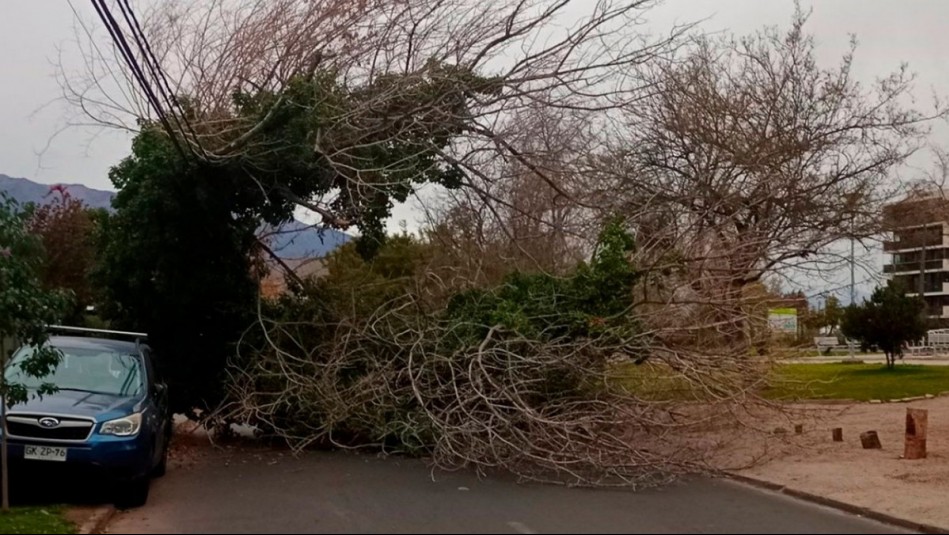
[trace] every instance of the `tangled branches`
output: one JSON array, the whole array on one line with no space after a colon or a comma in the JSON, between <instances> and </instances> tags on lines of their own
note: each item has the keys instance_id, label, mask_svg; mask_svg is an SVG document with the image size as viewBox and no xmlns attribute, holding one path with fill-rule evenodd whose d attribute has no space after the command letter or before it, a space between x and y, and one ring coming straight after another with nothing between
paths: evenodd
<instances>
[{"instance_id":1,"label":"tangled branches","mask_svg":"<svg viewBox=\"0 0 949 535\"><path fill-rule=\"evenodd\" d=\"M696 460L686 451L670 451L661 441L675 424L662 404L641 403L611 384L607 358L616 347L597 347L595 341L535 341L497 325L489 327L480 343L457 346L450 354L439 349L465 337L466 325L447 326L417 313L416 304L409 296L360 325L320 325L335 332L333 338L310 348L291 324L262 320L260 325L269 345L266 355L233 376L234 402L221 416L252 421L288 440L297 449L322 441L341 447L366 446L430 455L435 465L445 469L473 467L479 470L504 469L534 480L565 476L574 484L622 483L636 485L651 483L669 474L655 467L686 469Z\"/></svg>"},{"instance_id":2,"label":"tangled branches","mask_svg":"<svg viewBox=\"0 0 949 535\"><path fill-rule=\"evenodd\" d=\"M446 469L472 468L482 473L498 470L514 473L524 479L583 485L620 485L638 487L662 482L680 473L702 469L712 443L694 438L738 401L748 403L752 373L761 364L751 359L687 359L682 353L662 351L664 333L645 328L632 305L638 275L627 258L634 245L617 224L602 233L595 256L568 277L516 274L494 289L456 292L448 302L435 306L411 289L381 300L371 312L348 313L332 304L336 294L355 308L373 297L363 278L350 278L349 292L341 291L340 265L331 264L329 278L281 316L262 307L258 323L242 340L240 365L231 368L229 402L215 414L220 419L250 423L300 449L316 444L428 455L436 467Z\"/></svg>"}]
</instances>

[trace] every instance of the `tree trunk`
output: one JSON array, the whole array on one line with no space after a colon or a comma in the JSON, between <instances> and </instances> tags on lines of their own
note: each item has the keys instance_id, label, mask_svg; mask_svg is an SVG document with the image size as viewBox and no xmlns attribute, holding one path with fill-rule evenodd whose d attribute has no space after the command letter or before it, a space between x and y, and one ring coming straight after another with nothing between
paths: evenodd
<instances>
[{"instance_id":1,"label":"tree trunk","mask_svg":"<svg viewBox=\"0 0 949 535\"><path fill-rule=\"evenodd\" d=\"M877 431L868 431L860 434L860 438L862 445L863 449L881 449L882 447Z\"/></svg>"},{"instance_id":2,"label":"tree trunk","mask_svg":"<svg viewBox=\"0 0 949 535\"><path fill-rule=\"evenodd\" d=\"M2 336L0 336L0 473L0 492L2 492L2 510L5 514L10 509L9 496L9 479L7 431L6 418L6 378L5 380L7 360L6 349Z\"/></svg>"},{"instance_id":3,"label":"tree trunk","mask_svg":"<svg viewBox=\"0 0 949 535\"><path fill-rule=\"evenodd\" d=\"M723 339L734 354L748 357L750 348L750 337L742 308L745 283L737 276L733 276L727 287L723 296L723 302L718 308L719 321L721 325L719 328Z\"/></svg>"},{"instance_id":4,"label":"tree trunk","mask_svg":"<svg viewBox=\"0 0 949 535\"><path fill-rule=\"evenodd\" d=\"M6 394L0 385L0 428L2 428L2 435L0 435L0 467L2 482L2 489L0 489L2 493L2 510L5 514L10 509L9 492L8 448L7 439L6 412ZM0 378L0 382L4 381Z\"/></svg>"},{"instance_id":5,"label":"tree trunk","mask_svg":"<svg viewBox=\"0 0 949 535\"><path fill-rule=\"evenodd\" d=\"M919 409L907 408L904 453L904 458L910 460L927 458L926 446L928 417L928 411L924 409Z\"/></svg>"}]
</instances>

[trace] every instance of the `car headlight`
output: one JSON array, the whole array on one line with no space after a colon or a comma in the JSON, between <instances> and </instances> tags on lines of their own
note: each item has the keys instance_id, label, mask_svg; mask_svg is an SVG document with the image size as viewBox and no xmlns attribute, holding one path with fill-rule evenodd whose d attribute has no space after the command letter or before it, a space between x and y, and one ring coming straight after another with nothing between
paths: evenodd
<instances>
[{"instance_id":1,"label":"car headlight","mask_svg":"<svg viewBox=\"0 0 949 535\"><path fill-rule=\"evenodd\" d=\"M139 431L141 427L142 417L141 413L136 413L125 417L104 422L101 426L99 433L105 435L111 435L123 437L135 436Z\"/></svg>"}]
</instances>

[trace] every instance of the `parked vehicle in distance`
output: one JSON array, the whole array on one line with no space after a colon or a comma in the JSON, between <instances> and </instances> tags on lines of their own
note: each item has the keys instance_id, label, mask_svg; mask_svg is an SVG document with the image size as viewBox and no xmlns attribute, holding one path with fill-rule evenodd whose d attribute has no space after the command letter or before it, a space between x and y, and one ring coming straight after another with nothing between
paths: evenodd
<instances>
[{"instance_id":1,"label":"parked vehicle in distance","mask_svg":"<svg viewBox=\"0 0 949 535\"><path fill-rule=\"evenodd\" d=\"M31 395L29 401L9 408L6 415L11 471L22 470L27 474L41 470L88 476L100 481L104 478L114 488L116 505L125 508L143 505L147 500L151 477L164 475L172 427L167 388L159 376L151 349L143 342L145 334L54 326L51 331L75 332L93 336L51 336L47 344L61 352L60 362L51 374L43 378L35 378L22 373L19 366L36 348L28 346L21 347L13 356L5 372L7 379L24 385L35 392L44 382L56 385L56 392L41 396ZM116 334L137 337L135 341L109 339Z\"/></svg>"}]
</instances>

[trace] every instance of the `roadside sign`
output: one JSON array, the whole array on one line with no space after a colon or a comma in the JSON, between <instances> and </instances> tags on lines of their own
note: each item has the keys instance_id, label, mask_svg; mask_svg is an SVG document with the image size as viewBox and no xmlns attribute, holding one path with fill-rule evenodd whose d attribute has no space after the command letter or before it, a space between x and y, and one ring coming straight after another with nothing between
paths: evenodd
<instances>
[{"instance_id":1,"label":"roadside sign","mask_svg":"<svg viewBox=\"0 0 949 535\"><path fill-rule=\"evenodd\" d=\"M798 333L797 316L797 310L793 308L777 308L769 310L768 320L770 329L775 332L794 334Z\"/></svg>"}]
</instances>

